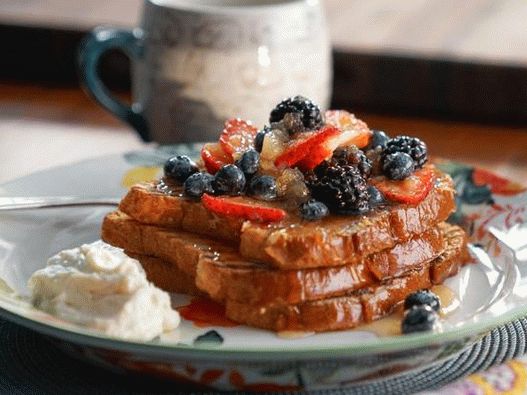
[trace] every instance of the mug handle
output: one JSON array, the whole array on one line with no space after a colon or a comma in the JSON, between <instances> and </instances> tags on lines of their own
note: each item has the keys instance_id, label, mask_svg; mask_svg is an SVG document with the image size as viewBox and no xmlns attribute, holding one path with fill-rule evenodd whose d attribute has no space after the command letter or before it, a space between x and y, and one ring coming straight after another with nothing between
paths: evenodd
<instances>
[{"instance_id":1,"label":"mug handle","mask_svg":"<svg viewBox=\"0 0 527 395\"><path fill-rule=\"evenodd\" d=\"M140 106L136 105L129 106L114 97L99 77L98 67L101 56L107 51L111 49L120 49L132 60L140 57L142 53L142 48L141 44L142 32L140 29L126 30L109 27L99 27L90 32L80 45L78 58L81 81L87 93L106 109L133 127L144 141L151 141L148 130L148 127Z\"/></svg>"}]
</instances>

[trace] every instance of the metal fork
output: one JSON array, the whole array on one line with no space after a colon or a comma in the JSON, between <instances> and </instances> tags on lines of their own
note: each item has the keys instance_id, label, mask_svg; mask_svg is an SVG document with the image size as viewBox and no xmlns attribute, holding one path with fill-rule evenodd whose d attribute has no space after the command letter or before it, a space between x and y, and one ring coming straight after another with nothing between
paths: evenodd
<instances>
[{"instance_id":1,"label":"metal fork","mask_svg":"<svg viewBox=\"0 0 527 395\"><path fill-rule=\"evenodd\" d=\"M0 197L0 211L22 210L31 209L53 208L79 206L116 206L119 204L120 198L114 197L96 197L74 196L50 196L34 197Z\"/></svg>"}]
</instances>

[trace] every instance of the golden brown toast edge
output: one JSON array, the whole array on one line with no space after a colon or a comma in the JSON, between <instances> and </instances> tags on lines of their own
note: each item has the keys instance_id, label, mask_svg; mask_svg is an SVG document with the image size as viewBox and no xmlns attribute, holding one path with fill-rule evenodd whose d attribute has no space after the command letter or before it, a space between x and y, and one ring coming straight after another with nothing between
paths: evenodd
<instances>
[{"instance_id":1,"label":"golden brown toast edge","mask_svg":"<svg viewBox=\"0 0 527 395\"><path fill-rule=\"evenodd\" d=\"M441 264L445 274L441 279L445 278L456 273L461 265L467 262L467 253L466 238L461 229L457 228L454 235L449 240L448 245L443 254L430 264L426 264L406 276L393 279L384 284L353 292L349 295L329 298L321 300L294 304L274 305L258 307L252 306L246 303L227 300L225 304L227 317L237 322L251 326L276 331L313 331L318 332L349 329L354 328L362 324L379 319L391 313L397 304L401 302L411 293L421 289L430 288L432 284L438 284L434 279L434 265ZM449 266L455 270L448 270Z\"/></svg>"},{"instance_id":2,"label":"golden brown toast edge","mask_svg":"<svg viewBox=\"0 0 527 395\"><path fill-rule=\"evenodd\" d=\"M226 262L221 260L203 259L198 263L196 281L198 287L207 291L212 298L220 302L227 299L255 305L282 304L291 304L320 299L343 294L374 284L387 279L400 276L438 257L444 249L443 233L448 231L449 225L444 225L430 229L423 234L386 250L367 256L363 261L356 264L311 269L271 270L242 262Z\"/></svg>"},{"instance_id":3,"label":"golden brown toast edge","mask_svg":"<svg viewBox=\"0 0 527 395\"><path fill-rule=\"evenodd\" d=\"M133 185L128 193L124 196L119 205L119 210L141 223L178 229L211 237L216 239L239 243L241 230L244 219L221 217L207 210L200 202L177 196L167 195L157 191L153 182Z\"/></svg>"},{"instance_id":4,"label":"golden brown toast edge","mask_svg":"<svg viewBox=\"0 0 527 395\"><path fill-rule=\"evenodd\" d=\"M181 270L176 266L169 263L159 258L128 252L130 251L125 251L126 254L132 258L137 259L141 264L146 274L148 280L165 291L173 293L181 293L196 296L205 296L206 294L196 286L193 276Z\"/></svg>"},{"instance_id":5,"label":"golden brown toast edge","mask_svg":"<svg viewBox=\"0 0 527 395\"><path fill-rule=\"evenodd\" d=\"M322 261L326 267L360 262L367 255L392 247L401 241L422 233L445 220L450 215L455 205L453 184L449 176L438 172L438 182L424 201L415 206L399 205L389 210L379 210L369 215L357 218L349 217L334 217L315 223L304 221L292 225L286 222L273 225L264 225L235 218L222 217L210 212L199 202L176 196L166 195L157 191L152 183L134 186L122 200L119 209L133 218L142 223L179 229L222 240L239 243L240 254L249 261L266 262L280 269L300 269L320 266Z\"/></svg>"},{"instance_id":6,"label":"golden brown toast edge","mask_svg":"<svg viewBox=\"0 0 527 395\"><path fill-rule=\"evenodd\" d=\"M436 185L425 199L417 205L397 205L388 210L382 209L356 219L348 217L334 217L312 222L306 222L285 229L279 225L262 225L246 222L242 229L240 248L240 254L249 260L269 262L276 267L282 269L317 267L322 261L327 266L357 263L370 254L390 248L403 241L420 234L446 220L455 208L455 190L451 178L447 175L441 173Z\"/></svg>"},{"instance_id":7,"label":"golden brown toast edge","mask_svg":"<svg viewBox=\"0 0 527 395\"><path fill-rule=\"evenodd\" d=\"M316 269L278 271L261 264L248 262L237 254L234 248L219 242L184 232L139 223L123 213L116 212L108 214L102 223L102 240L136 254L155 256L178 268L195 279L197 286L211 295L214 300L221 301L227 298L252 304L293 303L324 298L352 291L388 278L401 275L424 263L436 258L444 250L443 235L452 226L444 224L393 248L369 256L359 264Z\"/></svg>"}]
</instances>

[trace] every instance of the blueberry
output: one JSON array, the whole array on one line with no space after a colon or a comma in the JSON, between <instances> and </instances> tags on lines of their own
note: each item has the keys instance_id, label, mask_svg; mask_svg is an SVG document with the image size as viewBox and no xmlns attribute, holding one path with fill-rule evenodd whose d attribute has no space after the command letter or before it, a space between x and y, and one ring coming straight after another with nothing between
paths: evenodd
<instances>
[{"instance_id":1,"label":"blueberry","mask_svg":"<svg viewBox=\"0 0 527 395\"><path fill-rule=\"evenodd\" d=\"M169 158L165 163L164 168L164 172L165 176L177 182L182 183L191 175L199 171L197 166L188 156L180 155Z\"/></svg>"},{"instance_id":2,"label":"blueberry","mask_svg":"<svg viewBox=\"0 0 527 395\"><path fill-rule=\"evenodd\" d=\"M214 179L212 182L212 186L216 194L238 195L242 193L242 192L245 187L246 180L244 175L242 171L236 166L232 164L222 166L216 174Z\"/></svg>"},{"instance_id":3,"label":"blueberry","mask_svg":"<svg viewBox=\"0 0 527 395\"><path fill-rule=\"evenodd\" d=\"M396 152L385 157L383 163L383 173L389 178L393 180L402 180L408 177L412 174L415 169L415 164L411 156L405 153L401 152Z\"/></svg>"},{"instance_id":4,"label":"blueberry","mask_svg":"<svg viewBox=\"0 0 527 395\"><path fill-rule=\"evenodd\" d=\"M401 329L403 334L407 334L411 333L428 331L433 329L436 324L438 320L438 315L430 306L426 305L417 305L419 306L414 306L406 312L401 325Z\"/></svg>"},{"instance_id":5,"label":"blueberry","mask_svg":"<svg viewBox=\"0 0 527 395\"><path fill-rule=\"evenodd\" d=\"M368 185L368 192L370 197L369 200L369 204L371 208L376 207L385 204L386 202L384 195L379 191L379 189L374 186L370 185L369 187Z\"/></svg>"},{"instance_id":6,"label":"blueberry","mask_svg":"<svg viewBox=\"0 0 527 395\"><path fill-rule=\"evenodd\" d=\"M266 175L262 175L260 176L256 176L252 178L249 184L247 192L248 194L253 196L256 198L264 200L274 200L277 196L277 189L276 180L274 177Z\"/></svg>"},{"instance_id":7,"label":"blueberry","mask_svg":"<svg viewBox=\"0 0 527 395\"><path fill-rule=\"evenodd\" d=\"M327 206L323 203L316 200L312 199L300 205L300 213L303 218L307 220L317 220L323 218L329 214L329 210Z\"/></svg>"},{"instance_id":8,"label":"blueberry","mask_svg":"<svg viewBox=\"0 0 527 395\"><path fill-rule=\"evenodd\" d=\"M424 289L415 292L407 296L404 302L404 309L407 310L412 308L413 306L426 305L432 308L435 312L439 312L440 308L440 299L436 294L429 290Z\"/></svg>"},{"instance_id":9,"label":"blueberry","mask_svg":"<svg viewBox=\"0 0 527 395\"><path fill-rule=\"evenodd\" d=\"M191 197L196 198L200 198L204 193L213 194L214 192L212 185L213 179L214 181L214 176L208 173L200 173L195 173L186 179L183 185L185 195Z\"/></svg>"},{"instance_id":10,"label":"blueberry","mask_svg":"<svg viewBox=\"0 0 527 395\"><path fill-rule=\"evenodd\" d=\"M377 147L379 147L384 148L389 140L390 139L388 135L383 131L379 130L373 130L373 132L371 140L368 149L373 149Z\"/></svg>"},{"instance_id":11,"label":"blueberry","mask_svg":"<svg viewBox=\"0 0 527 395\"><path fill-rule=\"evenodd\" d=\"M255 149L257 152L261 152L263 147L264 138L266 134L268 134L271 130L270 126L265 126L263 130L259 131L256 135L254 141L254 145Z\"/></svg>"},{"instance_id":12,"label":"blueberry","mask_svg":"<svg viewBox=\"0 0 527 395\"><path fill-rule=\"evenodd\" d=\"M260 159L260 155L257 151L253 149L249 149L243 153L240 159L235 163L243 172L246 176L250 176L254 174L258 171Z\"/></svg>"}]
</instances>

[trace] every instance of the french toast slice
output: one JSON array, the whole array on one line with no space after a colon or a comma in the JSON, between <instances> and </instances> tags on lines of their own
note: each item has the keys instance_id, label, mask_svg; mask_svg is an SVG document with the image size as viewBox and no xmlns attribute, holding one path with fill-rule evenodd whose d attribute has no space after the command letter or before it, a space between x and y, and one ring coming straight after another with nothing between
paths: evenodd
<instances>
[{"instance_id":1,"label":"french toast slice","mask_svg":"<svg viewBox=\"0 0 527 395\"><path fill-rule=\"evenodd\" d=\"M444 238L454 227L447 224L442 224L392 248L367 256L363 261L356 264L315 269L294 270L276 270L264 264L249 262L238 254L235 248L226 244L196 235L171 229L142 224L132 219L124 213L117 211L107 215L102 225L102 239L108 243L136 254L155 256L164 260L171 266L178 268L192 278L196 285L217 301L228 299L257 305L276 303L299 303L304 301L320 299L349 292L389 278L399 276L417 267L438 257L444 248Z\"/></svg>"},{"instance_id":2,"label":"french toast slice","mask_svg":"<svg viewBox=\"0 0 527 395\"><path fill-rule=\"evenodd\" d=\"M231 242L239 246L239 253L248 261L267 263L279 269L305 269L358 263L367 255L390 248L403 241L420 234L446 220L455 207L454 189L451 177L436 170L436 183L426 198L417 205L409 205L399 204L375 210L365 216L345 217L331 216L315 222L303 221L298 216L292 215L280 222L266 225L231 217L219 216L209 211L198 201L187 199L178 194L171 195L160 192L154 183L135 185L122 200L119 209L141 223L169 227Z\"/></svg>"},{"instance_id":3,"label":"french toast slice","mask_svg":"<svg viewBox=\"0 0 527 395\"><path fill-rule=\"evenodd\" d=\"M201 202L183 197L183 193L173 194L167 194L160 191L163 181L138 184L131 187L128 193L124 196L119 205L119 210L142 223L178 229L210 237L219 240L231 242L236 244L240 242L241 230L244 220L239 218L217 216L205 208Z\"/></svg>"},{"instance_id":4,"label":"french toast slice","mask_svg":"<svg viewBox=\"0 0 527 395\"><path fill-rule=\"evenodd\" d=\"M391 248L369 255L357 264L311 269L276 270L265 266L244 261L240 262L206 258L199 261L197 269L196 284L216 301L230 300L257 305L266 305L278 303L291 304L321 299L346 293L372 285L384 280L403 275L437 258L444 249L444 235L450 229L451 225L443 224Z\"/></svg>"},{"instance_id":5,"label":"french toast slice","mask_svg":"<svg viewBox=\"0 0 527 395\"><path fill-rule=\"evenodd\" d=\"M146 274L148 280L165 291L173 293L182 293L194 296L204 296L207 294L196 286L194 277L180 269L180 268L156 257L132 253L128 251L124 252L132 258L137 259L141 264Z\"/></svg>"},{"instance_id":6,"label":"french toast slice","mask_svg":"<svg viewBox=\"0 0 527 395\"><path fill-rule=\"evenodd\" d=\"M421 289L428 288L439 278L444 279L456 273L461 265L468 261L466 245L466 238L463 231L458 228L452 231L452 236L448 238L447 246L441 256L430 263L426 263L417 269L404 276L396 278L352 292L344 296L332 297L320 300L293 304L272 305L259 307L238 301L226 300L225 304L227 317L234 321L255 327L277 331L311 331L318 332L349 329L381 318L391 313L397 305L405 299L411 293Z\"/></svg>"},{"instance_id":7,"label":"french toast slice","mask_svg":"<svg viewBox=\"0 0 527 395\"><path fill-rule=\"evenodd\" d=\"M467 250L465 234L460 228L452 226L445 238L447 245L442 254L431 263L427 263L401 277L395 278L351 292L347 295L294 304L276 304L264 306L257 306L241 301L225 300L226 316L236 322L275 331L313 331L318 332L349 329L381 318L391 313L397 305L411 293L424 288L428 288L433 284L440 284L447 278L456 274L461 266L470 260ZM173 292L188 293L192 295L199 295L199 290L192 290L180 279L187 279L188 274L177 271L172 263L161 259L127 252L131 256L139 260L145 269L149 280L163 289L174 275L182 274L169 284ZM168 273L163 270L170 267ZM160 266L163 271L157 271Z\"/></svg>"},{"instance_id":8,"label":"french toast slice","mask_svg":"<svg viewBox=\"0 0 527 395\"><path fill-rule=\"evenodd\" d=\"M132 253L160 258L191 276L195 278L197 265L200 260L208 257L212 259L215 257L220 256L233 261L241 259L235 247L226 243L195 234L141 223L136 221L126 214L119 211L109 213L104 219L101 228L101 237L103 241Z\"/></svg>"},{"instance_id":9,"label":"french toast slice","mask_svg":"<svg viewBox=\"0 0 527 395\"><path fill-rule=\"evenodd\" d=\"M446 248L445 251L436 258L431 266L430 277L433 284L441 284L449 277L456 275L459 271L462 265L470 261L471 257L467 247L468 241L467 235L463 229L458 226L451 226L449 231L443 234ZM455 259L450 258L455 256Z\"/></svg>"}]
</instances>

